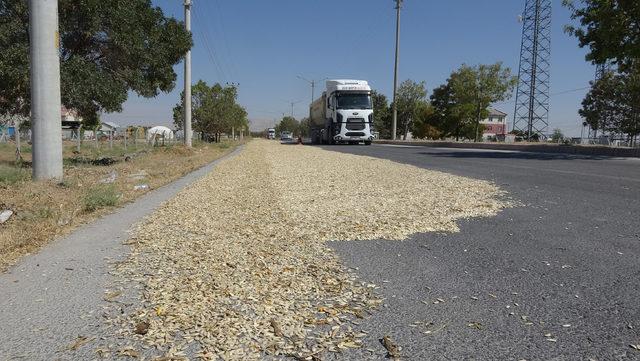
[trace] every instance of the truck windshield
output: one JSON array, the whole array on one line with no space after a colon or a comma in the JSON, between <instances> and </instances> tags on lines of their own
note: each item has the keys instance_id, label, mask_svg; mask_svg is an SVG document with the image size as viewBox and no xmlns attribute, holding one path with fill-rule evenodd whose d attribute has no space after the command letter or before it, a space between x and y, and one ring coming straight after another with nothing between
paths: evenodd
<instances>
[{"instance_id":1,"label":"truck windshield","mask_svg":"<svg viewBox=\"0 0 640 361\"><path fill-rule=\"evenodd\" d=\"M371 99L368 94L341 94L337 96L337 109L372 109Z\"/></svg>"}]
</instances>

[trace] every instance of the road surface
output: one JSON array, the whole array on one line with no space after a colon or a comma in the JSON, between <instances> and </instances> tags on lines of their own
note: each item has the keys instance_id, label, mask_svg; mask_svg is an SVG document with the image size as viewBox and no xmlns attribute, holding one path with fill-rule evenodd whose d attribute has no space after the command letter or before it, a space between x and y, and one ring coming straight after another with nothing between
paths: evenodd
<instances>
[{"instance_id":1,"label":"road surface","mask_svg":"<svg viewBox=\"0 0 640 361\"><path fill-rule=\"evenodd\" d=\"M331 243L347 265L354 268L363 280L379 284L387 302L380 312L361 324L369 333L366 346L373 351L354 351L346 354L344 359L380 359L380 338L388 334L401 348L404 358L418 360L635 360L640 359L640 351L630 346L640 344L640 160L598 158L578 156L497 151L375 145L371 146L331 146L324 149L388 159L417 166L495 182L523 205L502 211L497 217L461 221L461 232L454 234L417 234L403 242L375 241Z\"/></svg>"},{"instance_id":2,"label":"road surface","mask_svg":"<svg viewBox=\"0 0 640 361\"><path fill-rule=\"evenodd\" d=\"M640 211L640 161L495 151L383 146L327 146L327 150L372 156L468 177L489 180L503 188L521 205L501 211L498 216L460 221L460 233L419 233L404 241L371 241L329 242L343 260L363 281L378 284L385 303L369 317L357 320L354 329L367 331L365 348L324 355L323 360L382 360L387 352L378 340L389 335L401 349L402 359L417 360L640 360L640 352L629 345L640 345L640 261L640 237L637 224ZM128 238L127 228L190 182L213 168L208 167L156 192L44 248L41 252L25 258L22 262L0 278L0 359L93 359L102 343L130 342L104 328L107 304L122 312L138 305L131 299L116 302L104 301L112 295L110 271L130 250L122 241ZM389 176L375 182L375 186L387 180L402 181L402 177L392 177L400 167L392 165ZM285 171L277 167L272 178L288 182ZM332 154L311 152L315 160ZM357 162L362 160L345 157L339 163ZM354 194L353 184L367 184L352 180L347 188ZM293 177L299 187L303 176ZM263 267L279 266L270 260ZM227 262L225 271L236 274ZM280 260L287 252L274 253Z\"/></svg>"}]
</instances>

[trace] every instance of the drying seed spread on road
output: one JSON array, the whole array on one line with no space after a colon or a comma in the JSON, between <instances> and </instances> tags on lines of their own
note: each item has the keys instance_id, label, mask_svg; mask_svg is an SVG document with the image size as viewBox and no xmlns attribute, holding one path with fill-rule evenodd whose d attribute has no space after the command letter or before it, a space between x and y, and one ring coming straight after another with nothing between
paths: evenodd
<instances>
[{"instance_id":1,"label":"drying seed spread on road","mask_svg":"<svg viewBox=\"0 0 640 361\"><path fill-rule=\"evenodd\" d=\"M489 183L372 158L343 154L309 146L283 145L262 140L250 142L239 155L223 162L211 173L184 190L145 221L133 235L133 255L120 266L119 272L124 278L142 283L142 307L119 320L126 337L157 348L156 352L172 357L189 354L207 359L243 360L285 356L311 360L327 352L359 346L362 333L350 320L364 317L382 301L375 297L374 285L360 283L353 273L345 269L325 241L384 238L400 240L415 232L457 231L456 220L467 217L492 216L506 205L500 198L503 194L497 187Z\"/></svg>"}]
</instances>

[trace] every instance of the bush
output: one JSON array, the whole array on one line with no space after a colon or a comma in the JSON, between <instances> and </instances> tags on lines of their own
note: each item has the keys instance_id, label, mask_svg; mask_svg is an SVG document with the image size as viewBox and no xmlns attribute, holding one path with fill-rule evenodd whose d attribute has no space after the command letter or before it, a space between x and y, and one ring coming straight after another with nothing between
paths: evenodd
<instances>
[{"instance_id":1,"label":"bush","mask_svg":"<svg viewBox=\"0 0 640 361\"><path fill-rule=\"evenodd\" d=\"M113 185L101 185L89 189L83 200L84 210L88 212L92 212L105 207L115 206L117 204L119 196L116 187Z\"/></svg>"},{"instance_id":2,"label":"bush","mask_svg":"<svg viewBox=\"0 0 640 361\"><path fill-rule=\"evenodd\" d=\"M20 168L0 165L0 184L5 185L12 185L21 182L26 181L30 179L30 171Z\"/></svg>"}]
</instances>

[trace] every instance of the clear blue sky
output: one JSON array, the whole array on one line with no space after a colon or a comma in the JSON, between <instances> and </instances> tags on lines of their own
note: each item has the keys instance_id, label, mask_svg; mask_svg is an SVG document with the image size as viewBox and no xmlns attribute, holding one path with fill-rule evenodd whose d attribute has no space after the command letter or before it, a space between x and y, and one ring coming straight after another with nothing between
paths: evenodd
<instances>
[{"instance_id":1,"label":"clear blue sky","mask_svg":"<svg viewBox=\"0 0 640 361\"><path fill-rule=\"evenodd\" d=\"M390 97L392 92L395 13L393 0L325 0L321 1L279 0L194 0L193 28L195 43L193 51L193 80L203 79L208 82L235 82L240 84L240 103L247 109L254 128L262 129L292 110L289 101L301 101L293 108L297 119L306 115L311 95L309 85L295 76L300 75L309 79L336 78L367 79L374 88ZM445 1L405 0L401 25L401 53L399 79L425 80L429 91L443 83L451 72L463 63L472 65L502 61L517 74L522 25L516 20L524 7L524 0L467 0ZM594 67L584 60L585 50L578 48L576 39L564 33L563 27L570 22L568 11L561 6L561 0L553 0L551 94L565 92L551 97L550 128L561 128L567 135L579 135L581 126L577 110L586 91L564 92L574 89L587 87L594 74ZM182 87L183 66L179 64L176 68L178 81L175 91L152 99L143 99L132 95L121 113L106 115L104 119L124 124L171 124L172 108L177 101ZM183 19L182 0L153 0L154 4L163 8L166 14ZM513 98L508 102L495 107L508 113L512 121L514 103Z\"/></svg>"}]
</instances>

